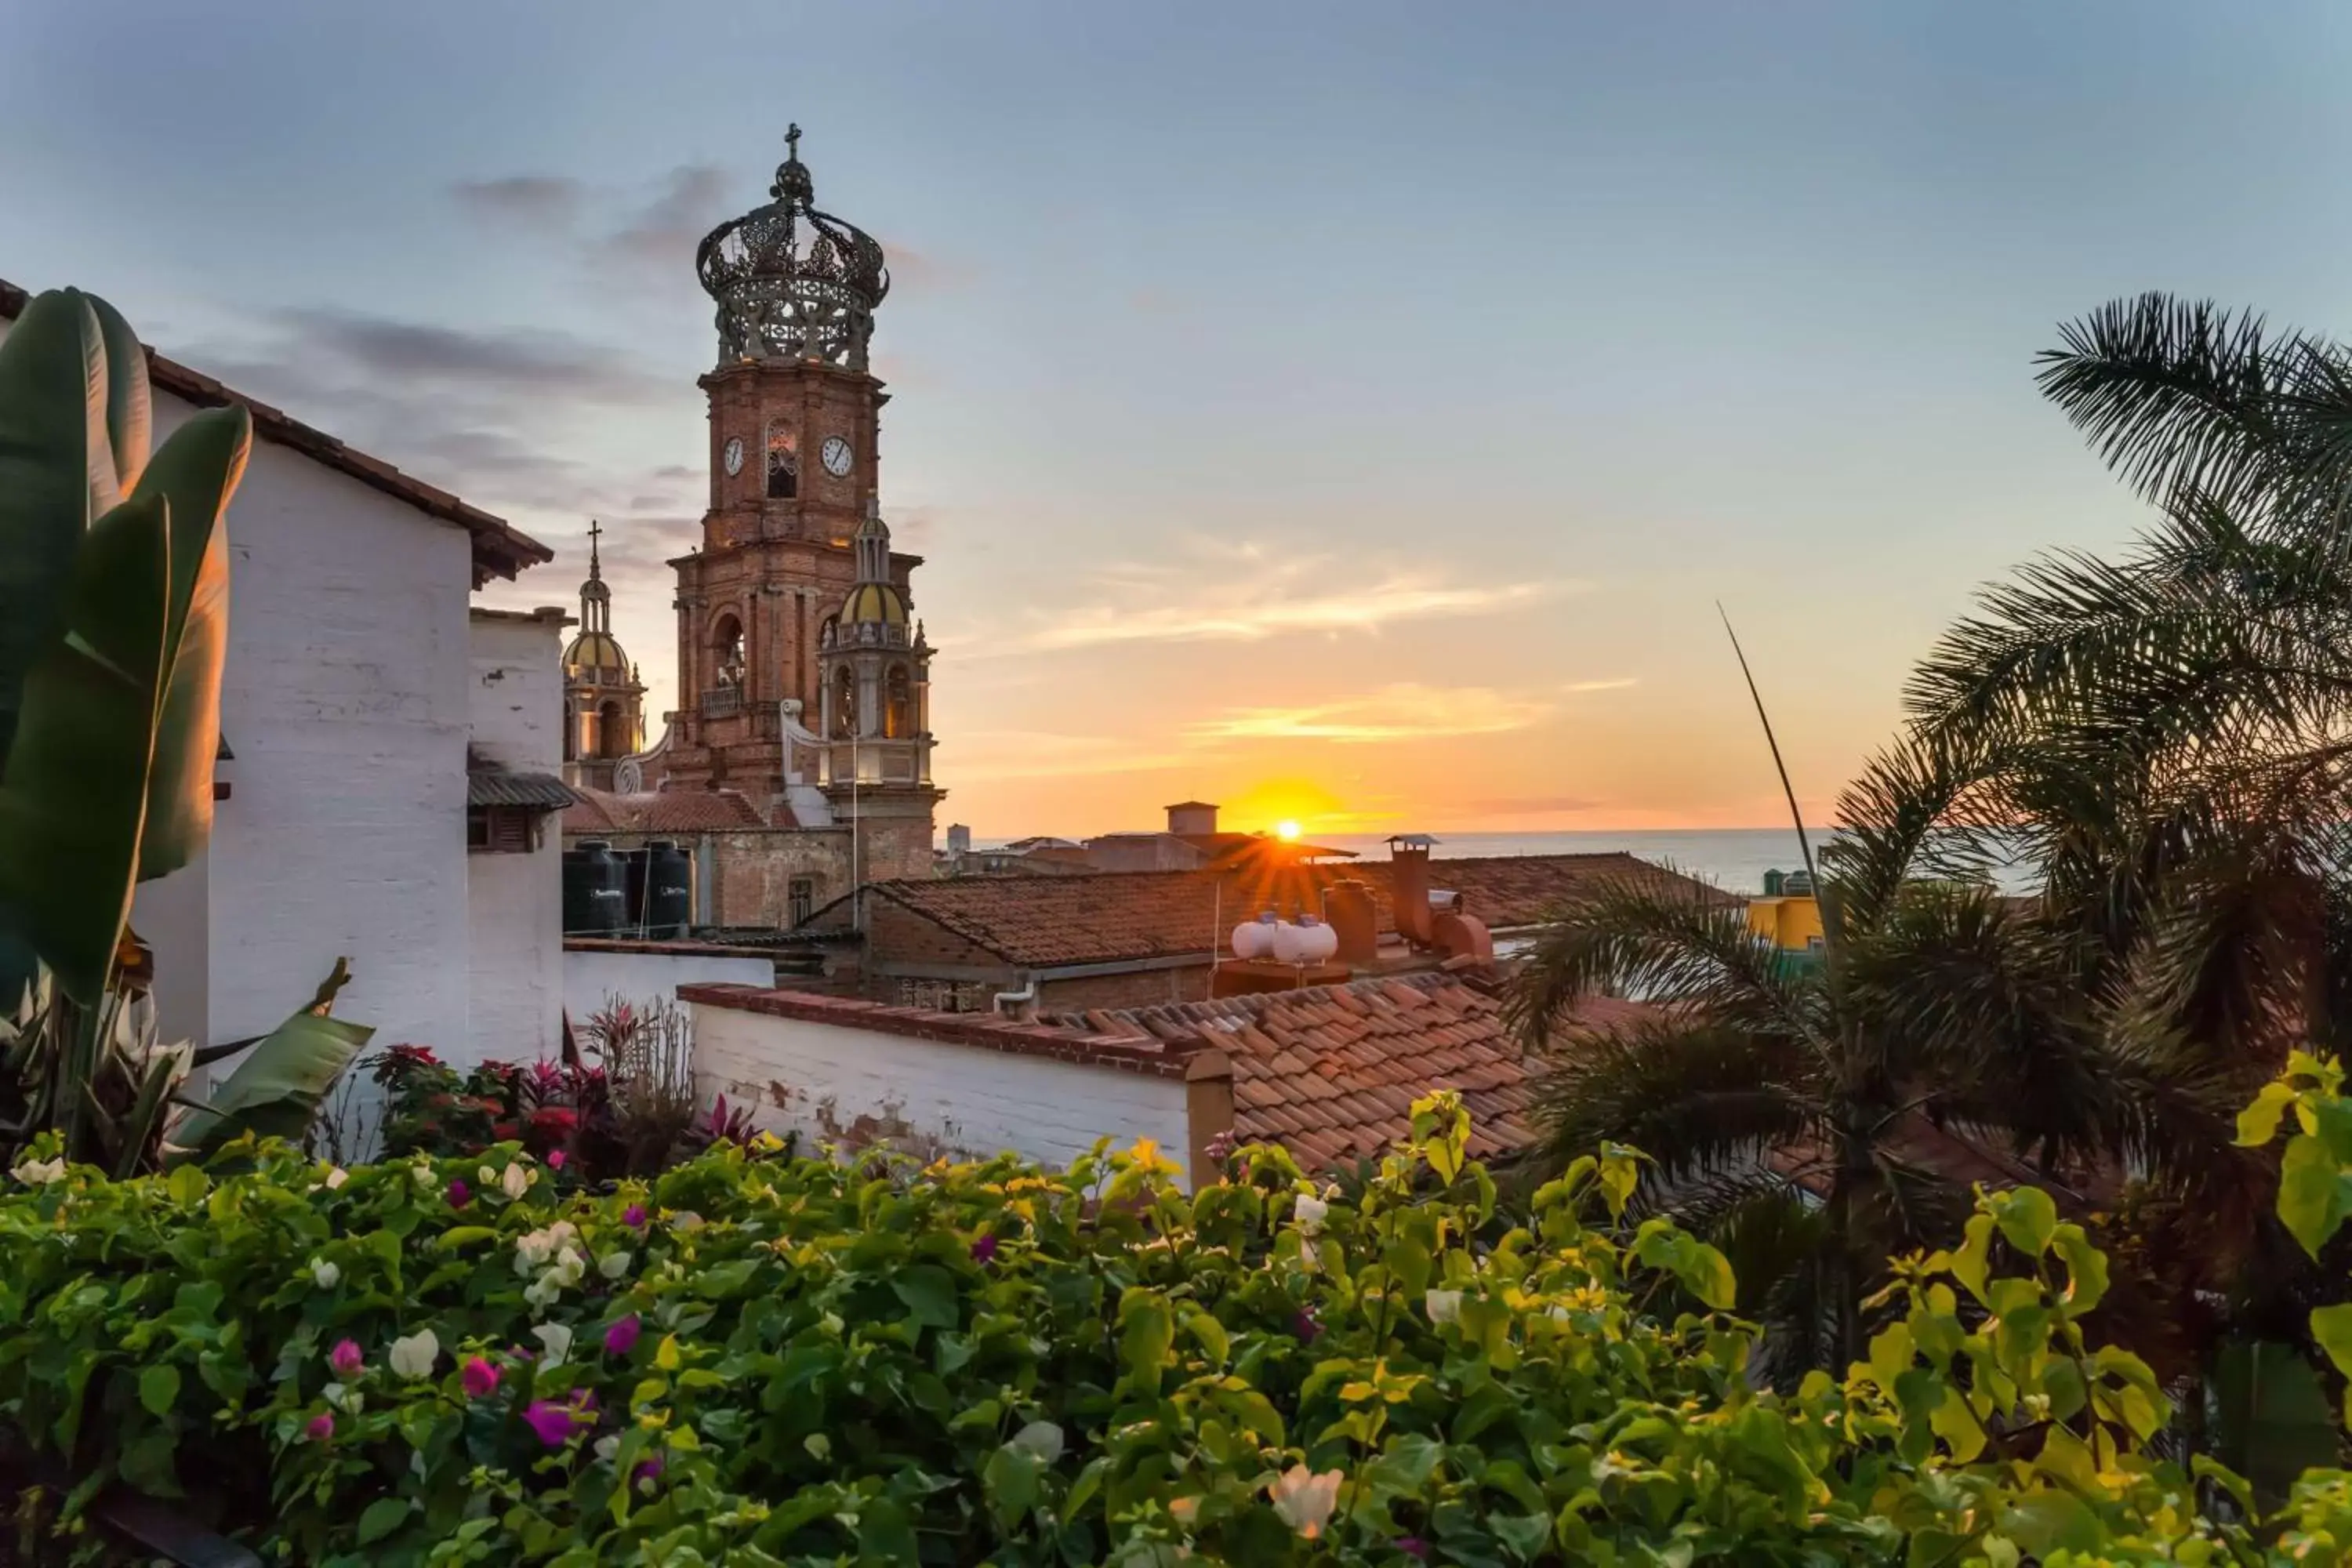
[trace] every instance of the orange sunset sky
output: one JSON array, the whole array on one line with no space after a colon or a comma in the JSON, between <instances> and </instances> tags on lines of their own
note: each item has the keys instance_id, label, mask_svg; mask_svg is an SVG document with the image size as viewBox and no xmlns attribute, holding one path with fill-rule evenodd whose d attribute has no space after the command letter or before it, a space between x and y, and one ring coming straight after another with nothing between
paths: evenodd
<instances>
[{"instance_id":1,"label":"orange sunset sky","mask_svg":"<svg viewBox=\"0 0 2352 1568\"><path fill-rule=\"evenodd\" d=\"M1310 834L1772 825L1784 807L1715 605L1738 624L1811 816L1894 729L1905 671L1982 583L2043 548L2116 546L2140 513L2032 384L2059 322L2143 288L2210 296L2326 332L2352 323L2352 204L2335 163L2275 151L2345 144L2352 12L2322 5L1648 5L851 4L341 7L270 0L223 9L94 0L20 18L0 61L0 277L104 292L165 351L515 522L560 552L490 603L574 604L590 519L602 519L616 629L665 709L675 701L668 560L695 541L708 486L702 394L715 341L690 259L703 232L761 200L795 120L821 205L879 237L895 278L874 341L886 380L881 496L931 637L940 818L997 836L1149 827L1170 800L1217 800L1241 828L1293 817ZM713 90L754 60L758 90Z\"/></svg>"}]
</instances>

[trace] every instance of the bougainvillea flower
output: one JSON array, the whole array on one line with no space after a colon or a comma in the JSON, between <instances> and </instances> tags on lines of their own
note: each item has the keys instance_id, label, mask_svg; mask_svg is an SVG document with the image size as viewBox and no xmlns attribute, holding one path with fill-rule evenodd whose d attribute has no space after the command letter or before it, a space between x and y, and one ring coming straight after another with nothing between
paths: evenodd
<instances>
[{"instance_id":1,"label":"bougainvillea flower","mask_svg":"<svg viewBox=\"0 0 2352 1568\"><path fill-rule=\"evenodd\" d=\"M551 1401L533 1401L523 1413L523 1418L546 1447L562 1447L572 1436L577 1426L576 1413L570 1405Z\"/></svg>"},{"instance_id":2,"label":"bougainvillea flower","mask_svg":"<svg viewBox=\"0 0 2352 1568\"><path fill-rule=\"evenodd\" d=\"M1319 1537L1334 1509L1344 1473L1337 1469L1318 1473L1310 1472L1304 1464L1294 1464L1268 1487L1276 1513L1302 1538L1312 1541Z\"/></svg>"},{"instance_id":3,"label":"bougainvillea flower","mask_svg":"<svg viewBox=\"0 0 2352 1568\"><path fill-rule=\"evenodd\" d=\"M646 1223L646 1209L641 1204L631 1204L625 1209L621 1217L624 1224L633 1228L643 1228Z\"/></svg>"},{"instance_id":4,"label":"bougainvillea flower","mask_svg":"<svg viewBox=\"0 0 2352 1568\"><path fill-rule=\"evenodd\" d=\"M462 1177L452 1179L446 1192L446 1201L452 1208L463 1208L470 1199L470 1189L467 1183Z\"/></svg>"},{"instance_id":5,"label":"bougainvillea flower","mask_svg":"<svg viewBox=\"0 0 2352 1568\"><path fill-rule=\"evenodd\" d=\"M354 1340L347 1338L339 1342L330 1352L328 1359L331 1369L340 1377L348 1379L358 1374L363 1366L363 1354Z\"/></svg>"},{"instance_id":6,"label":"bougainvillea flower","mask_svg":"<svg viewBox=\"0 0 2352 1568\"><path fill-rule=\"evenodd\" d=\"M550 1152L547 1157L547 1163L551 1169L561 1171L568 1159L565 1151L558 1149Z\"/></svg>"},{"instance_id":7,"label":"bougainvillea flower","mask_svg":"<svg viewBox=\"0 0 2352 1568\"><path fill-rule=\"evenodd\" d=\"M1300 1341L1311 1343L1323 1331L1311 1308L1302 1308L1297 1313L1294 1321L1294 1328Z\"/></svg>"},{"instance_id":8,"label":"bougainvillea flower","mask_svg":"<svg viewBox=\"0 0 2352 1568\"><path fill-rule=\"evenodd\" d=\"M334 1425L331 1414L323 1412L311 1419L304 1427L304 1436L309 1441L320 1442L328 1440L332 1435Z\"/></svg>"},{"instance_id":9,"label":"bougainvillea flower","mask_svg":"<svg viewBox=\"0 0 2352 1568\"><path fill-rule=\"evenodd\" d=\"M607 1353L617 1356L626 1356L635 1345L641 1334L641 1321L636 1313L632 1312L610 1324L604 1332L604 1344Z\"/></svg>"},{"instance_id":10,"label":"bougainvillea flower","mask_svg":"<svg viewBox=\"0 0 2352 1568\"><path fill-rule=\"evenodd\" d=\"M414 1380L430 1376L437 1360L439 1348L436 1336L429 1327L414 1334L395 1339L389 1348L387 1361L392 1370L402 1377Z\"/></svg>"},{"instance_id":11,"label":"bougainvillea flower","mask_svg":"<svg viewBox=\"0 0 2352 1568\"><path fill-rule=\"evenodd\" d=\"M971 1244L971 1256L975 1261L984 1265L992 1261L998 1248L998 1238L992 1233L983 1233Z\"/></svg>"},{"instance_id":12,"label":"bougainvillea flower","mask_svg":"<svg viewBox=\"0 0 2352 1568\"><path fill-rule=\"evenodd\" d=\"M461 1370L461 1381L467 1396L475 1398L485 1397L496 1391L500 1380L499 1369L485 1358L478 1356L466 1360Z\"/></svg>"}]
</instances>

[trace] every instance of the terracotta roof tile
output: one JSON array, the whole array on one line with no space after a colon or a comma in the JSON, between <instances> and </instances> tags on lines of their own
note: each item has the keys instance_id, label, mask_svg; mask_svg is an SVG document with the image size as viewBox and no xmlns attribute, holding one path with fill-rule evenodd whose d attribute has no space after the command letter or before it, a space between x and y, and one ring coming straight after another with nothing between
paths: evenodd
<instances>
[{"instance_id":1,"label":"terracotta roof tile","mask_svg":"<svg viewBox=\"0 0 2352 1568\"><path fill-rule=\"evenodd\" d=\"M1266 907L1320 909L1323 890L1335 880L1359 879L1372 888L1381 930L1392 930L1388 862L1348 866L1284 864L1222 870L1109 873L1073 879L959 878L878 883L871 890L1019 966L1038 967L1207 953L1225 948L1232 927ZM1624 853L1439 859L1430 862L1431 886L1461 895L1465 912L1497 931L1538 922L1555 905L1572 902L1607 881L1626 880L1681 887L1696 896L1737 901L1734 896Z\"/></svg>"},{"instance_id":2,"label":"terracotta roof tile","mask_svg":"<svg viewBox=\"0 0 2352 1568\"><path fill-rule=\"evenodd\" d=\"M791 821L770 824L746 796L733 789L662 791L626 795L578 788L574 793L579 802L564 813L562 828L568 837L608 833L677 835L750 827L791 826Z\"/></svg>"}]
</instances>

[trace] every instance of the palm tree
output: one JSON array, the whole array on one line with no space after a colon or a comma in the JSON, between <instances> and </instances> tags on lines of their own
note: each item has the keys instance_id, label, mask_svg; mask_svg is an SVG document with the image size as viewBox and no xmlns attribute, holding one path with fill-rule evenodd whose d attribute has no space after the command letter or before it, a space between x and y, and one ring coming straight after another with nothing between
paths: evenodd
<instances>
[{"instance_id":1,"label":"palm tree","mask_svg":"<svg viewBox=\"0 0 2352 1568\"><path fill-rule=\"evenodd\" d=\"M1841 1368L1861 1352L1866 1326L1862 1306L1894 1256L1950 1237L1966 1212L1970 1174L2062 1180L2096 1151L2111 1113L2066 982L2063 950L1989 882L1981 844L1947 830L1980 785L1989 760L1967 749L1911 741L1885 753L1841 801L1842 833L1827 852L1821 888L1831 936L1820 963L1790 967L1727 900L1627 882L1557 913L1514 990L1511 1016L1526 1039L1553 1057L1545 1098L1555 1163L1608 1139L1642 1148L1654 1161L1644 1199L1675 1211L1724 1247L1741 1280L1740 1310L1766 1324L1769 1373L1783 1382L1814 1367ZM1562 1029L1578 998L1605 990L1662 1003L1644 1019L1592 1032Z\"/></svg>"}]
</instances>

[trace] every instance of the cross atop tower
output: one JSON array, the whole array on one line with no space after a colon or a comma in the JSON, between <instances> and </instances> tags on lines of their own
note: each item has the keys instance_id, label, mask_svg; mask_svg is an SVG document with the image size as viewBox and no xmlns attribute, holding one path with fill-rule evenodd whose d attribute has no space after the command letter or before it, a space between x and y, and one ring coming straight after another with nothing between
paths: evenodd
<instances>
[{"instance_id":1,"label":"cross atop tower","mask_svg":"<svg viewBox=\"0 0 2352 1568\"><path fill-rule=\"evenodd\" d=\"M797 161L797 146L803 133L801 129L796 122L789 124L786 139L788 146L788 158Z\"/></svg>"},{"instance_id":2,"label":"cross atop tower","mask_svg":"<svg viewBox=\"0 0 2352 1568\"><path fill-rule=\"evenodd\" d=\"M601 576L598 546L599 536L603 531L600 521L592 520L592 527L587 531L591 544L590 577L596 578Z\"/></svg>"}]
</instances>

